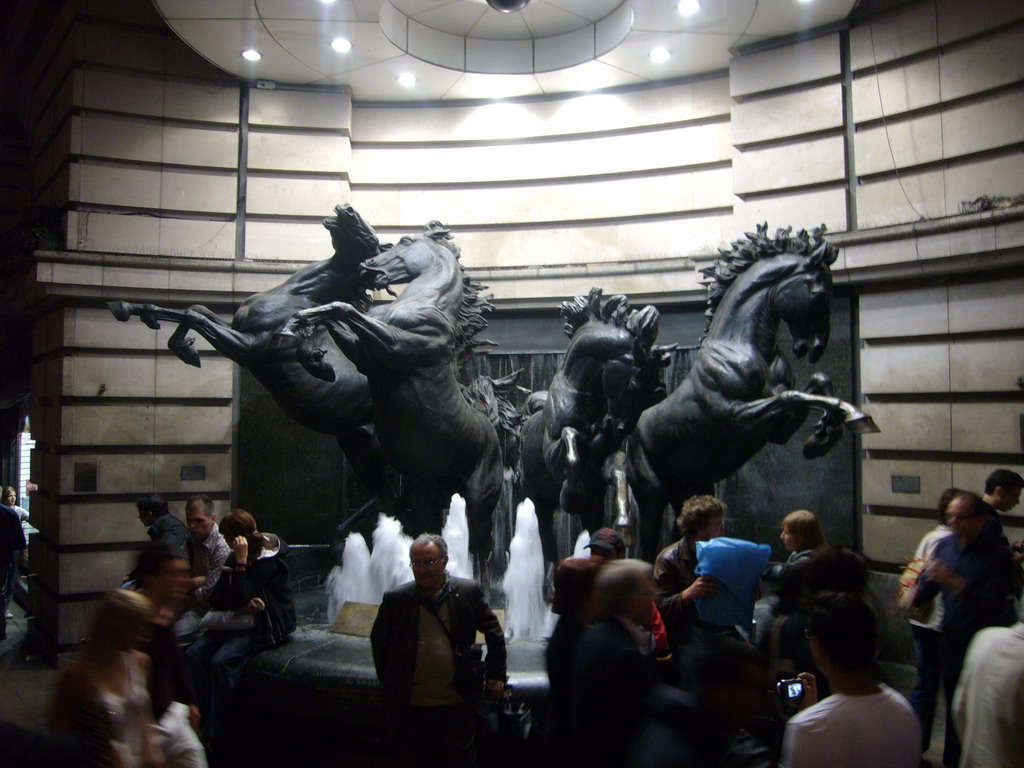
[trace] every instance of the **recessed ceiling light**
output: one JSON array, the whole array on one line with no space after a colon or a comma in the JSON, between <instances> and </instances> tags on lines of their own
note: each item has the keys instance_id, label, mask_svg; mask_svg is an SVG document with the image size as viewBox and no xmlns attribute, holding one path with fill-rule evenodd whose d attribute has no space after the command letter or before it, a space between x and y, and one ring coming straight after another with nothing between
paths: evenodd
<instances>
[{"instance_id":1,"label":"recessed ceiling light","mask_svg":"<svg viewBox=\"0 0 1024 768\"><path fill-rule=\"evenodd\" d=\"M396 78L399 84L405 87L412 87L417 83L418 79L413 73L407 72L403 72Z\"/></svg>"},{"instance_id":2,"label":"recessed ceiling light","mask_svg":"<svg viewBox=\"0 0 1024 768\"><path fill-rule=\"evenodd\" d=\"M682 15L687 16L697 13L701 8L699 0L679 0L677 7L678 12Z\"/></svg>"},{"instance_id":3,"label":"recessed ceiling light","mask_svg":"<svg viewBox=\"0 0 1024 768\"><path fill-rule=\"evenodd\" d=\"M247 60L253 62L258 61L262 58L260 53L253 49L248 49L243 51L241 55Z\"/></svg>"},{"instance_id":4,"label":"recessed ceiling light","mask_svg":"<svg viewBox=\"0 0 1024 768\"><path fill-rule=\"evenodd\" d=\"M667 61L671 58L671 52L666 48L660 46L651 50L649 56L651 61L657 64L663 63Z\"/></svg>"},{"instance_id":5,"label":"recessed ceiling light","mask_svg":"<svg viewBox=\"0 0 1024 768\"><path fill-rule=\"evenodd\" d=\"M352 50L352 43L346 38L339 37L332 40L331 47L336 51L340 53L346 53Z\"/></svg>"},{"instance_id":6,"label":"recessed ceiling light","mask_svg":"<svg viewBox=\"0 0 1024 768\"><path fill-rule=\"evenodd\" d=\"M321 2L325 5L329 5L333 4L336 0L321 0Z\"/></svg>"}]
</instances>

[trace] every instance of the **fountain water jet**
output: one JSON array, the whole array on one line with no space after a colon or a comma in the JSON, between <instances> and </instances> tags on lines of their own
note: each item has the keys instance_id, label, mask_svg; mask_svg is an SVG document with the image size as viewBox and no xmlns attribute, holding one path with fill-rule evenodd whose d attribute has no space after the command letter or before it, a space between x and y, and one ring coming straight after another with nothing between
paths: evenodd
<instances>
[{"instance_id":1,"label":"fountain water jet","mask_svg":"<svg viewBox=\"0 0 1024 768\"><path fill-rule=\"evenodd\" d=\"M452 576L467 578L473 578L472 563L469 553L469 546L468 523L466 511L466 503L462 496L454 494L451 499L449 510L441 535L448 547L449 562L447 568L448 573Z\"/></svg>"},{"instance_id":2,"label":"fountain water jet","mask_svg":"<svg viewBox=\"0 0 1024 768\"><path fill-rule=\"evenodd\" d=\"M326 581L326 590L328 594L328 616L332 621L346 601L369 603L379 602L380 597L374 595L374 589L369 576L370 552L363 536L358 533L351 533L346 539L345 544L343 565L333 567Z\"/></svg>"},{"instance_id":3,"label":"fountain water jet","mask_svg":"<svg viewBox=\"0 0 1024 768\"><path fill-rule=\"evenodd\" d=\"M346 540L343 565L334 567L328 576L325 588L328 594L328 616L332 621L346 601L379 605L385 592L411 580L412 576L409 566L409 549L413 540L404 533L401 523L397 519L381 514L372 535L373 549L370 553L362 534L350 533ZM465 500L456 493L452 498L446 521L441 533L449 548L448 572L455 577L472 578L472 561L469 555L468 525Z\"/></svg>"},{"instance_id":4,"label":"fountain water jet","mask_svg":"<svg viewBox=\"0 0 1024 768\"><path fill-rule=\"evenodd\" d=\"M590 553L587 547L589 543L591 536L585 528L580 533L576 540L571 557L577 559L589 559Z\"/></svg>"},{"instance_id":5,"label":"fountain water jet","mask_svg":"<svg viewBox=\"0 0 1024 768\"><path fill-rule=\"evenodd\" d=\"M509 546L509 562L503 584L506 601L506 633L510 639L540 638L550 633L551 613L543 598L544 572L544 560L536 512L532 501L525 499L517 508L515 533Z\"/></svg>"}]
</instances>

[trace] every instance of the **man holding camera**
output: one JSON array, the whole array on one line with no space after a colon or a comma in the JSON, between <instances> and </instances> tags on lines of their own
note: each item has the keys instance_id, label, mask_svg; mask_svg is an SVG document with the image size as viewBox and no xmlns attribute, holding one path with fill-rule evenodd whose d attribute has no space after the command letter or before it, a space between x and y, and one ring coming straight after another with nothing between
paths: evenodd
<instances>
[{"instance_id":1,"label":"man holding camera","mask_svg":"<svg viewBox=\"0 0 1024 768\"><path fill-rule=\"evenodd\" d=\"M828 679L834 693L818 703L814 675L800 674L805 690L800 703L802 709L786 725L780 765L786 768L810 768L815 766L842 765L848 768L918 768L920 757L920 728L916 715L904 697L889 687L876 682L872 669L876 648L877 627L874 612L861 600L852 594L824 592L816 597L809 612L810 649L815 662Z\"/></svg>"}]
</instances>

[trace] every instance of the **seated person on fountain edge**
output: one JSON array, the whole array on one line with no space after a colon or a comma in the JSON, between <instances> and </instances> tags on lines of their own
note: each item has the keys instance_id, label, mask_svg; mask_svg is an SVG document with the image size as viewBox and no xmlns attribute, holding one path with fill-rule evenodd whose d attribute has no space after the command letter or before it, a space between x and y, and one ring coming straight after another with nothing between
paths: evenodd
<instances>
[{"instance_id":1,"label":"seated person on fountain edge","mask_svg":"<svg viewBox=\"0 0 1024 768\"><path fill-rule=\"evenodd\" d=\"M789 615L796 611L805 586L806 574L813 555L827 544L820 520L809 510L797 510L786 515L782 522L782 530L779 537L789 554L785 563L773 565L766 569L762 577L765 581L777 582L775 593L777 600L773 611L776 616Z\"/></svg>"},{"instance_id":2,"label":"seated person on fountain edge","mask_svg":"<svg viewBox=\"0 0 1024 768\"><path fill-rule=\"evenodd\" d=\"M186 610L175 625L175 632L183 642L192 639L199 630L199 623L209 608L210 596L221 577L223 566L230 552L230 548L219 530L213 501L207 495L196 495L189 498L185 506L185 518L189 536L186 542L186 553L189 564L188 596L185 604Z\"/></svg>"}]
</instances>

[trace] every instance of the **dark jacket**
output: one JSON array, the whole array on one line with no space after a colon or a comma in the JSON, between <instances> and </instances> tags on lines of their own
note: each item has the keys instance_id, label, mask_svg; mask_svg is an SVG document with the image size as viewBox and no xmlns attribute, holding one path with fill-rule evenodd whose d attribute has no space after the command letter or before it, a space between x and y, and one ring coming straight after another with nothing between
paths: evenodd
<instances>
[{"instance_id":1,"label":"dark jacket","mask_svg":"<svg viewBox=\"0 0 1024 768\"><path fill-rule=\"evenodd\" d=\"M385 593L371 632L371 645L376 672L383 686L385 701L390 707L398 708L406 706L410 697L416 661L417 644L419 633L420 601L424 600L414 582L409 582ZM450 632L459 651L474 646L477 630L483 633L487 646L485 665L485 678L504 680L506 675L506 651L504 637L498 620L485 599L479 584L470 580L452 577L447 598L451 620Z\"/></svg>"},{"instance_id":2,"label":"dark jacket","mask_svg":"<svg viewBox=\"0 0 1024 768\"><path fill-rule=\"evenodd\" d=\"M656 559L653 573L656 595L656 604L668 634L670 646L675 650L689 641L693 627L700 621L696 605L693 601L684 604L679 594L695 581L696 557L691 557L687 540L683 538L663 550Z\"/></svg>"},{"instance_id":3,"label":"dark jacket","mask_svg":"<svg viewBox=\"0 0 1024 768\"><path fill-rule=\"evenodd\" d=\"M1011 604L1013 569L1010 551L1003 539L997 537L987 528L962 550L958 547L956 535L949 535L938 542L932 556L954 570L965 582L965 589L959 594L943 589L944 612L942 626L947 641L960 644L964 648L978 630L991 626L1006 626L1011 618L1007 609ZM940 590L936 581L925 581L915 595L914 604L922 604L934 598Z\"/></svg>"},{"instance_id":4,"label":"dark jacket","mask_svg":"<svg viewBox=\"0 0 1024 768\"><path fill-rule=\"evenodd\" d=\"M0 505L0 564L9 565L12 561L12 557L27 546L20 519L16 511L4 505Z\"/></svg>"},{"instance_id":5,"label":"dark jacket","mask_svg":"<svg viewBox=\"0 0 1024 768\"><path fill-rule=\"evenodd\" d=\"M656 681L656 671L653 659L643 654L629 631L618 619L608 618L599 621L584 634L577 646L573 661L570 697L570 709L572 741L570 751L575 765L581 768L617 768L624 765L631 745L641 722L644 700Z\"/></svg>"},{"instance_id":6,"label":"dark jacket","mask_svg":"<svg viewBox=\"0 0 1024 768\"><path fill-rule=\"evenodd\" d=\"M179 555L185 558L186 550L186 543L189 537L185 524L180 519L169 513L157 516L151 527L147 529L148 535L152 541L165 541Z\"/></svg>"},{"instance_id":7,"label":"dark jacket","mask_svg":"<svg viewBox=\"0 0 1024 768\"><path fill-rule=\"evenodd\" d=\"M799 609L803 597L809 565L816 551L811 549L791 553L785 563L771 566L764 572L762 579L766 581L773 581L777 583L775 594L778 599L773 611L774 615L791 615Z\"/></svg>"},{"instance_id":8,"label":"dark jacket","mask_svg":"<svg viewBox=\"0 0 1024 768\"><path fill-rule=\"evenodd\" d=\"M296 627L296 615L289 580L288 568L286 562L287 544L272 534L264 534L271 542L271 546L277 544L274 554L263 554L243 571L235 571L235 556L233 552L228 557L223 568L223 573L210 597L210 607L214 610L230 610L244 607L253 597L260 597L266 604L265 615L257 615L254 632L254 649L259 650L280 645Z\"/></svg>"},{"instance_id":9,"label":"dark jacket","mask_svg":"<svg viewBox=\"0 0 1024 768\"><path fill-rule=\"evenodd\" d=\"M572 661L576 649L586 629L573 615L567 614L559 617L546 648L545 656L549 685L546 755L546 764L555 768L566 768L571 764L570 746L571 712L570 700Z\"/></svg>"}]
</instances>

